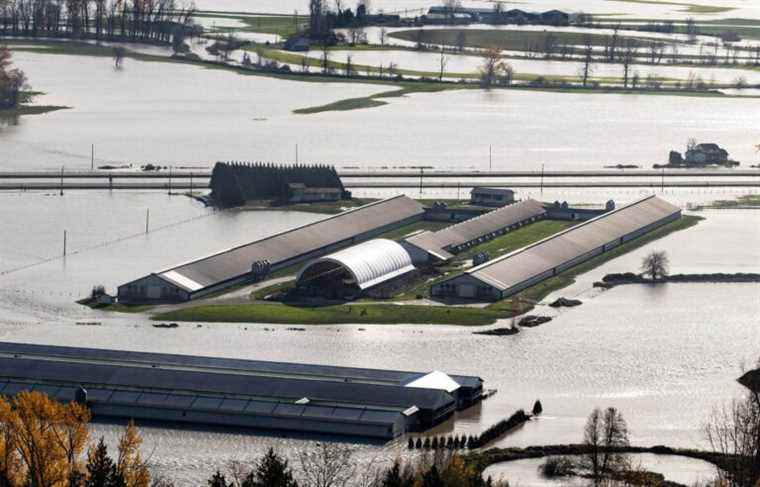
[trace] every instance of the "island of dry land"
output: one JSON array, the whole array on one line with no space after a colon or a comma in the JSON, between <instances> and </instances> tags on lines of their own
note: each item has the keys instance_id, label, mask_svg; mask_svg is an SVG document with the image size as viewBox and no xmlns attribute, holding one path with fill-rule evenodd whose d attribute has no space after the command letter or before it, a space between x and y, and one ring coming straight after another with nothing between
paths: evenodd
<instances>
[{"instance_id":1,"label":"island of dry land","mask_svg":"<svg viewBox=\"0 0 760 487\"><path fill-rule=\"evenodd\" d=\"M277 300L279 296L286 296L295 285L296 268L280 271L270 285L260 284L242 300L222 301L218 297L181 305L174 305L168 310L155 309L154 320L166 321L293 324L306 325L329 324L433 324L483 326L529 312L549 294L573 283L576 276L589 271L608 261L667 235L696 225L703 217L686 215L681 218L549 279L541 282L509 298L491 303L469 303L465 305L450 305L433 300L429 292L430 286L461 272L472 265L472 257L485 251L493 258L503 255L557 233L575 224L568 221L540 220L471 248L457 255L453 261L428 273L423 273L397 291L393 296L383 300L366 298L346 303L313 303L293 302L286 299ZM444 223L421 221L382 236L398 240L421 229L438 230Z\"/></svg>"}]
</instances>

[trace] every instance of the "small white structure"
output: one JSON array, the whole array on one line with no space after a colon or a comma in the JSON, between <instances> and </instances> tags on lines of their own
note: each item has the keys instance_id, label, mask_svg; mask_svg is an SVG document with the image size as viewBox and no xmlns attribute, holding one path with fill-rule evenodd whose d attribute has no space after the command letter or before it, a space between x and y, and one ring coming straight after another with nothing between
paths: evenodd
<instances>
[{"instance_id":1,"label":"small white structure","mask_svg":"<svg viewBox=\"0 0 760 487\"><path fill-rule=\"evenodd\" d=\"M459 389L461 385L446 373L439 371L434 371L405 384L406 387L441 390L451 393Z\"/></svg>"},{"instance_id":2,"label":"small white structure","mask_svg":"<svg viewBox=\"0 0 760 487\"><path fill-rule=\"evenodd\" d=\"M474 205L483 206L500 207L512 204L515 202L514 191L506 188L480 187L474 187L471 192L471 204Z\"/></svg>"}]
</instances>

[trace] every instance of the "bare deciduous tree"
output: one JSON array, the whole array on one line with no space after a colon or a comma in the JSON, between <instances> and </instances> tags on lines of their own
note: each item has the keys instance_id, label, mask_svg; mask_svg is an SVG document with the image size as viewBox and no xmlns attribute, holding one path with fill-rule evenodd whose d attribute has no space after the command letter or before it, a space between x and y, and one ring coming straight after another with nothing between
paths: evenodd
<instances>
[{"instance_id":1,"label":"bare deciduous tree","mask_svg":"<svg viewBox=\"0 0 760 487\"><path fill-rule=\"evenodd\" d=\"M439 67L439 81L442 81L445 74L445 70L448 64L448 59L445 55L444 49L442 45L440 50Z\"/></svg>"},{"instance_id":2,"label":"bare deciduous tree","mask_svg":"<svg viewBox=\"0 0 760 487\"><path fill-rule=\"evenodd\" d=\"M622 415L616 408L610 407L603 411L598 408L591 413L584 429L584 444L589 450L582 460L582 466L588 469L593 480L597 483L603 479L623 470L628 467L628 461L626 456L614 451L615 448L625 447L629 445L627 425Z\"/></svg>"},{"instance_id":3,"label":"bare deciduous tree","mask_svg":"<svg viewBox=\"0 0 760 487\"><path fill-rule=\"evenodd\" d=\"M503 71L505 66L502 60L501 50L494 48L487 50L484 56L484 62L480 69L480 74L481 86L485 88L490 88L501 74Z\"/></svg>"},{"instance_id":4,"label":"bare deciduous tree","mask_svg":"<svg viewBox=\"0 0 760 487\"><path fill-rule=\"evenodd\" d=\"M304 487L345 487L354 476L357 470L357 463L353 457L353 451L350 447L334 443L322 442L316 444L313 449L299 452L299 459Z\"/></svg>"},{"instance_id":5,"label":"bare deciduous tree","mask_svg":"<svg viewBox=\"0 0 760 487\"><path fill-rule=\"evenodd\" d=\"M723 454L727 463L723 469L718 469L718 475L721 485L729 485L733 487L753 487L760 481L760 388L749 388L745 396L715 409L703 427L704 433L713 450ZM760 373L755 371L748 373L745 377ZM756 366L760 367L760 360Z\"/></svg>"},{"instance_id":6,"label":"bare deciduous tree","mask_svg":"<svg viewBox=\"0 0 760 487\"><path fill-rule=\"evenodd\" d=\"M667 276L669 271L669 260L666 251L653 251L642 259L641 269L643 274L650 276L653 282L663 278Z\"/></svg>"}]
</instances>

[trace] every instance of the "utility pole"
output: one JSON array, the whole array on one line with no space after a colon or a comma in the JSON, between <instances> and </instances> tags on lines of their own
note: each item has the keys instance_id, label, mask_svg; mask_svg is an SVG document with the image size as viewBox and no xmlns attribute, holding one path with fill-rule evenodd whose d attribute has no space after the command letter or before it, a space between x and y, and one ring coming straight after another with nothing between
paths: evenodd
<instances>
[{"instance_id":1,"label":"utility pole","mask_svg":"<svg viewBox=\"0 0 760 487\"><path fill-rule=\"evenodd\" d=\"M64 230L63 237L63 256L65 257L67 254L67 230Z\"/></svg>"},{"instance_id":2,"label":"utility pole","mask_svg":"<svg viewBox=\"0 0 760 487\"><path fill-rule=\"evenodd\" d=\"M172 185L172 167L174 166L169 166L169 171L168 190L168 194L171 195Z\"/></svg>"},{"instance_id":3,"label":"utility pole","mask_svg":"<svg viewBox=\"0 0 760 487\"><path fill-rule=\"evenodd\" d=\"M193 189L193 174L194 173L190 172L190 194L192 197Z\"/></svg>"},{"instance_id":4,"label":"utility pole","mask_svg":"<svg viewBox=\"0 0 760 487\"><path fill-rule=\"evenodd\" d=\"M543 190L544 174L544 170L545 166L546 165L542 164L541 174L540 183L540 194L543 195Z\"/></svg>"},{"instance_id":5,"label":"utility pole","mask_svg":"<svg viewBox=\"0 0 760 487\"><path fill-rule=\"evenodd\" d=\"M60 180L60 196L62 196L64 195L64 191L63 187L64 185L64 166L61 167Z\"/></svg>"},{"instance_id":6,"label":"utility pole","mask_svg":"<svg viewBox=\"0 0 760 487\"><path fill-rule=\"evenodd\" d=\"M422 198L423 192L423 183L424 171L424 167L420 167L420 175L419 192L420 198Z\"/></svg>"},{"instance_id":7,"label":"utility pole","mask_svg":"<svg viewBox=\"0 0 760 487\"><path fill-rule=\"evenodd\" d=\"M146 216L145 233L148 234L149 232L149 226L150 212L149 208L147 209L146 210Z\"/></svg>"}]
</instances>

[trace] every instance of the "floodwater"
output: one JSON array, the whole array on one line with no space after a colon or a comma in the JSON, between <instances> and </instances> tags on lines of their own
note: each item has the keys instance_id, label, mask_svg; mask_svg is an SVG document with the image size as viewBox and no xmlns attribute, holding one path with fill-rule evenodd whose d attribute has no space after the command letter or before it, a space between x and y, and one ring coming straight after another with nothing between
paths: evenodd
<instances>
[{"instance_id":1,"label":"floodwater","mask_svg":"<svg viewBox=\"0 0 760 487\"><path fill-rule=\"evenodd\" d=\"M390 87L355 83L314 83L287 81L183 65L139 62L128 58L122 71L114 71L109 58L17 53L15 62L26 71L35 89L47 93L36 102L74 107L44 115L22 117L17 125L0 127L0 169L89 169L91 144L95 145L96 164L156 162L177 165L209 165L218 160L257 160L294 163L297 145L300 161L326 162L340 166L374 167L425 164L441 169L489 167L488 149L492 147L494 169L539 169L543 164L554 169L599 169L602 165L635 163L646 167L665 160L670 149L681 149L690 137L719 143L745 166L756 162L755 129L760 122L760 100L623 95L468 90L422 94L390 99L388 105L371 109L295 116L292 110L385 91Z\"/></svg>"},{"instance_id":2,"label":"floodwater","mask_svg":"<svg viewBox=\"0 0 760 487\"><path fill-rule=\"evenodd\" d=\"M331 51L330 59L337 62L345 63L349 54L353 64L363 66L382 66L386 68L393 62L399 69L436 73L440 73L441 55L433 52L422 52L386 50L382 51ZM691 76L711 83L730 84L742 77L748 84L760 84L760 72L751 70L724 68L697 68L668 66L630 65L629 77L638 75L642 84L650 75L659 79L676 79L686 81ZM583 63L570 61L553 61L537 59L506 59L505 62L512 66L516 74L528 74L548 76L578 77ZM472 55L448 55L444 56L444 76L478 73L483 64L483 57ZM623 78L623 65L598 63L593 65L593 78ZM322 54L313 50L308 56L318 60Z\"/></svg>"},{"instance_id":3,"label":"floodwater","mask_svg":"<svg viewBox=\"0 0 760 487\"><path fill-rule=\"evenodd\" d=\"M590 283L609 271L636 270L641 257L652 249L666 249L671 257L673 272L760 272L760 213L753 211L706 211L707 220L695 228L666 237L579 278L577 284L554 295L581 297L584 306L558 312L541 305L537 312L557 316L552 322L514 337L495 338L473 335L467 327L396 326L313 326L302 332L266 324L188 324L172 330L153 328L146 316L92 311L72 303L94 284L103 283L109 288L139 275L320 218L314 214L262 212L211 212L184 197L155 193L67 193L63 196L32 193L2 193L0 211L4 234L0 248L0 295L0 340L356 366L432 370L481 375L497 395L436 429L435 433L474 433L541 398L545 415L496 443L500 445L528 445L579 441L585 418L594 406L620 407L629 424L634 444L704 447L700 426L713 407L741 393L735 381L743 365L756 360L760 333L756 320L760 313L759 286L748 284L724 285L696 284L623 287L601 293L592 289ZM273 445L292 455L309 442L223 430L168 429L157 425L143 425L146 451L156 472L176 478L180 485L194 485L231 459L248 460ZM387 461L404 453L404 442L383 446L357 445L360 458ZM60 253L63 229L69 230L69 257L43 261ZM119 430L115 425L97 425L94 433L112 440ZM145 210L150 208L152 233L144 234ZM80 321L97 321L101 326L77 326Z\"/></svg>"},{"instance_id":4,"label":"floodwater","mask_svg":"<svg viewBox=\"0 0 760 487\"><path fill-rule=\"evenodd\" d=\"M558 9L570 12L583 11L596 14L617 14L626 16L682 20L690 16L701 20L721 18L760 18L760 7L750 0L706 0L682 3L692 3L720 7L727 7L735 9L727 12L707 14L688 12L686 7L678 4L637 3L622 1L590 0L527 0L520 3L516 8L540 11ZM233 12L268 12L290 14L296 11L302 14L308 12L308 0L198 0L195 5L201 10L219 10ZM422 15L432 5L442 3L431 0L374 0L370 3L373 12L400 13L406 16ZM463 4L468 7L493 7L493 2L474 0L464 0ZM349 6L354 7L349 1Z\"/></svg>"},{"instance_id":5,"label":"floodwater","mask_svg":"<svg viewBox=\"0 0 760 487\"><path fill-rule=\"evenodd\" d=\"M628 456L633 468L642 469L652 472L663 474L666 480L689 486L705 484L713 480L716 474L716 468L707 462L691 458L648 454L638 454ZM510 485L518 485L522 487L555 487L564 486L581 487L589 484L587 479L573 478L550 479L542 476L539 469L546 459L529 459L493 465L484 471L484 477L491 476L494 480L501 479L509 480Z\"/></svg>"}]
</instances>

